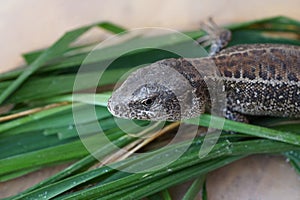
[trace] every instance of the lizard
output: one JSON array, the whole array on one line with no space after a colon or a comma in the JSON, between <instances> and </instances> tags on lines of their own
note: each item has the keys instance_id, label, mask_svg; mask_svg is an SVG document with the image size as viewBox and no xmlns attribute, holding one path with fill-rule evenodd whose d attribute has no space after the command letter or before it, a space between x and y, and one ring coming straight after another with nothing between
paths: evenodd
<instances>
[{"instance_id":1,"label":"lizard","mask_svg":"<svg viewBox=\"0 0 300 200\"><path fill-rule=\"evenodd\" d=\"M141 68L130 74L120 87L113 92L108 102L108 109L114 116L124 118L158 121L162 120L175 121L196 117L205 112L211 112L213 99L210 97L209 84L218 82L222 83L222 90L225 94L224 106L220 109L222 117L235 121L249 123L248 115L261 116L289 117L300 118L300 46L281 44L243 44L225 48L231 38L231 31L220 27L210 20L210 24L204 26L204 30L209 34L199 39L198 42L211 46L209 56L199 58L172 58L161 60ZM213 70L211 63L217 71Z\"/></svg>"}]
</instances>

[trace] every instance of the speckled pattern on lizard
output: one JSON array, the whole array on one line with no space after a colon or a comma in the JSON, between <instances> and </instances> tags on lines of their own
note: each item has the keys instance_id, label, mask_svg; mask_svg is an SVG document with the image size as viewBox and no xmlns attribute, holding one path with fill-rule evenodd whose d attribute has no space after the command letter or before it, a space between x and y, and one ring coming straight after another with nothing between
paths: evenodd
<instances>
[{"instance_id":1,"label":"speckled pattern on lizard","mask_svg":"<svg viewBox=\"0 0 300 200\"><path fill-rule=\"evenodd\" d=\"M211 21L211 25L205 25L205 31L210 34L197 41L211 45L211 50L208 57L196 58L191 58L167 59L156 62L146 67L139 69L131 74L127 79L112 95L108 103L108 108L113 115L121 118L155 120L168 120L173 121L195 117L205 112L209 112L211 107L211 101L207 83L212 82L222 82L224 91L226 94L226 106L222 111L224 117L236 121L249 122L246 115L290 117L300 117L300 46L277 44L252 44L238 45L224 49L231 37L230 31L219 27ZM179 80L177 81L175 76L166 74L169 69L174 70L183 76L189 84L190 87L183 87ZM161 75L167 80L159 82L154 77ZM142 80L142 84L135 88L133 87L136 80ZM219 73L214 72L210 66L212 62L215 66ZM168 82L168 86L162 84ZM187 101L191 105L185 105Z\"/></svg>"}]
</instances>

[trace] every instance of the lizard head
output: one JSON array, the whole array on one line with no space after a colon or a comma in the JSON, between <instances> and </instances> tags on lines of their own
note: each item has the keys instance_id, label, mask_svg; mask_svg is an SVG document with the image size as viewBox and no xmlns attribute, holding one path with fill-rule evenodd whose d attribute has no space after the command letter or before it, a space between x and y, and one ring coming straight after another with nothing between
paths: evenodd
<instances>
[{"instance_id":1,"label":"lizard head","mask_svg":"<svg viewBox=\"0 0 300 200\"><path fill-rule=\"evenodd\" d=\"M196 92L199 90L192 86L189 80L180 72L175 69L176 65L181 65L180 61L173 59L168 59L166 60L160 61L139 69L131 74L129 76L118 89L114 91L108 102L108 109L113 115L122 118L133 119L152 120L156 121L163 120L175 121L198 116L204 112L205 99Z\"/></svg>"}]
</instances>

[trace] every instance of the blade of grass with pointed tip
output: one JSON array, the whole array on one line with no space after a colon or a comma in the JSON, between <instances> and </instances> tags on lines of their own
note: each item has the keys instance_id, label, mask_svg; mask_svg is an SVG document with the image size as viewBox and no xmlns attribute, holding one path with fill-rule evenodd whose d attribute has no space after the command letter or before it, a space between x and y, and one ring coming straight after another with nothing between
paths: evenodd
<instances>
[{"instance_id":1,"label":"blade of grass with pointed tip","mask_svg":"<svg viewBox=\"0 0 300 200\"><path fill-rule=\"evenodd\" d=\"M97 26L101 28L114 34L118 34L122 33L126 31L126 29L118 25L114 24L110 22L101 22L100 24L99 22ZM44 48L43 50L39 50L27 53L24 54L23 57L29 65L30 62L31 63L41 55L45 50ZM84 45L73 47L71 47L65 51L67 52L84 48L95 44L87 44L89 45Z\"/></svg>"},{"instance_id":2,"label":"blade of grass with pointed tip","mask_svg":"<svg viewBox=\"0 0 300 200\"><path fill-rule=\"evenodd\" d=\"M91 28L95 26L102 27L109 30L119 33L124 31L124 29L118 27L106 22L104 22L83 27L70 31L65 34L56 42L50 47L44 51L31 63L29 67L24 70L16 80L14 80L12 84L1 93L0 98L0 104L1 104L13 93L14 93L17 88L21 86L26 79L37 70L47 61L53 58L58 55L62 54L68 49L69 45Z\"/></svg>"},{"instance_id":3,"label":"blade of grass with pointed tip","mask_svg":"<svg viewBox=\"0 0 300 200\"><path fill-rule=\"evenodd\" d=\"M1 93L0 98L0 104L1 104L19 87L20 87L25 80L32 74L43 64L48 60L52 58L56 55L63 53L67 48L71 42L72 42L81 35L91 28L90 26L86 27L80 28L79 29L67 33L60 39L48 49L43 52L29 67L24 70L20 76Z\"/></svg>"}]
</instances>

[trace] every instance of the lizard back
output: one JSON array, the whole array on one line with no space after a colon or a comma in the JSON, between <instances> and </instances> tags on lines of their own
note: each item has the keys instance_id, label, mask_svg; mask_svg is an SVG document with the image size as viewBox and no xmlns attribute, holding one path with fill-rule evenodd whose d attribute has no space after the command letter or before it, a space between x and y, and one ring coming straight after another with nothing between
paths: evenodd
<instances>
[{"instance_id":1,"label":"lizard back","mask_svg":"<svg viewBox=\"0 0 300 200\"><path fill-rule=\"evenodd\" d=\"M215 56L211 57L219 70L221 77L224 81L227 94L227 105L234 111L251 115L263 115L287 117L300 117L300 47L298 46L275 44L256 44L252 45L240 45L225 49Z\"/></svg>"}]
</instances>

